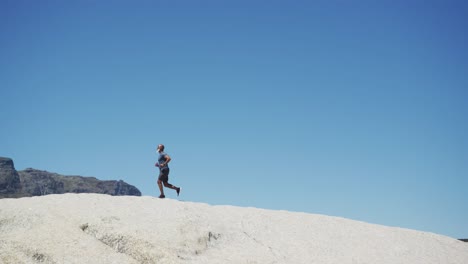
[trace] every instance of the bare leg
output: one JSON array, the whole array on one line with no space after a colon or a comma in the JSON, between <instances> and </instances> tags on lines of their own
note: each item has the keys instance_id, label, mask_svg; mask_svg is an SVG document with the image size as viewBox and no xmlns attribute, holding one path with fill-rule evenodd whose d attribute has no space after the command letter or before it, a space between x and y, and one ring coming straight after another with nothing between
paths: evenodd
<instances>
[{"instance_id":1,"label":"bare leg","mask_svg":"<svg viewBox=\"0 0 468 264\"><path fill-rule=\"evenodd\" d=\"M181 188L175 186L167 182L164 182L164 186L171 189L176 190L177 194L178 197L181 189Z\"/></svg>"},{"instance_id":2,"label":"bare leg","mask_svg":"<svg viewBox=\"0 0 468 264\"><path fill-rule=\"evenodd\" d=\"M158 180L157 183L162 197L163 195L164 197L163 184L162 186L162 181Z\"/></svg>"},{"instance_id":3,"label":"bare leg","mask_svg":"<svg viewBox=\"0 0 468 264\"><path fill-rule=\"evenodd\" d=\"M167 182L164 182L164 186L168 188L176 190L178 188L173 185Z\"/></svg>"}]
</instances>

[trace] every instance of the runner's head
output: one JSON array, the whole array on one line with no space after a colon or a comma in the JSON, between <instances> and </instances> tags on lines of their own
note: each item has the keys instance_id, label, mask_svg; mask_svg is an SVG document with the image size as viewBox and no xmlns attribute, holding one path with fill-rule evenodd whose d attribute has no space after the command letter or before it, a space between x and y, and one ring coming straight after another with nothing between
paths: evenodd
<instances>
[{"instance_id":1,"label":"runner's head","mask_svg":"<svg viewBox=\"0 0 468 264\"><path fill-rule=\"evenodd\" d=\"M164 145L163 144L159 144L157 148L157 152L163 152L164 150Z\"/></svg>"}]
</instances>

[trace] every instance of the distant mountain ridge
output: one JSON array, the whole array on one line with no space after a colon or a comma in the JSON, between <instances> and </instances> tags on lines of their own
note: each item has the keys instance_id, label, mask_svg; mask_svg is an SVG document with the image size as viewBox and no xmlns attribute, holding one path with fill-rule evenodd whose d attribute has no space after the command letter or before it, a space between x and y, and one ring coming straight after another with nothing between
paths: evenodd
<instances>
[{"instance_id":1,"label":"distant mountain ridge","mask_svg":"<svg viewBox=\"0 0 468 264\"><path fill-rule=\"evenodd\" d=\"M9 158L0 157L0 198L14 198L36 196L40 196L50 194L77 193L94 193L107 194L116 196L123 195L141 196L141 192L136 187L121 180L109 180L103 181L94 177L72 176L66 176L55 173L29 168L22 171L15 171L13 160Z\"/></svg>"}]
</instances>

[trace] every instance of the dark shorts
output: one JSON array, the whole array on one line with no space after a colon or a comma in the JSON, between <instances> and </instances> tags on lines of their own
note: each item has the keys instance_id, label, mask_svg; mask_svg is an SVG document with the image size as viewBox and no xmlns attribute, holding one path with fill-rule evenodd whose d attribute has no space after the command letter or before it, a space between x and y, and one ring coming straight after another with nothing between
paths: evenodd
<instances>
[{"instance_id":1,"label":"dark shorts","mask_svg":"<svg viewBox=\"0 0 468 264\"><path fill-rule=\"evenodd\" d=\"M169 168L164 168L160 170L160 173L158 179L159 180L163 182L168 182L169 174Z\"/></svg>"}]
</instances>

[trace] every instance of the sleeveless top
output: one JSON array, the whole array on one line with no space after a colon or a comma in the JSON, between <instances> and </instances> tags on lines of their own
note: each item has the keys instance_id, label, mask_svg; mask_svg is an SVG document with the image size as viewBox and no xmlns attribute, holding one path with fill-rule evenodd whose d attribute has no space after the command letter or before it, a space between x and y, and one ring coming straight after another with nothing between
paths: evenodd
<instances>
[{"instance_id":1,"label":"sleeveless top","mask_svg":"<svg viewBox=\"0 0 468 264\"><path fill-rule=\"evenodd\" d=\"M164 152L161 152L158 158L158 162L160 166L159 165L160 170L167 168L168 168L168 167L167 163L166 165L162 167L161 164L166 162L166 155L168 155Z\"/></svg>"}]
</instances>

